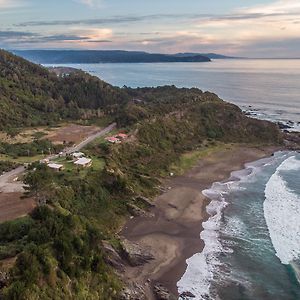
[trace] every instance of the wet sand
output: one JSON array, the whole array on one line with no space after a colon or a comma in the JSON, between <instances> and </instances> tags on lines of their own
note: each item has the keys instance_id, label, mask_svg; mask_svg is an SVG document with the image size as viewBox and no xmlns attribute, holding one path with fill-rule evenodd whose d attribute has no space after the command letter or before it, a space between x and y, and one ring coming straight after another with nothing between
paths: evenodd
<instances>
[{"instance_id":1,"label":"wet sand","mask_svg":"<svg viewBox=\"0 0 300 300\"><path fill-rule=\"evenodd\" d=\"M128 221L123 230L122 235L129 240L139 244L143 248L151 252L156 259L140 267L126 267L124 278L125 282L134 282L145 287L148 300L155 299L152 290L153 284L160 283L167 288L173 293L178 296L177 285L176 285L186 270L186 260L196 253L201 252L204 246L203 242L200 238L200 232L203 229L201 223L207 219L206 206L209 202L202 194L202 190L210 187L213 182L226 180L232 171L243 169L245 163L254 161L270 155L275 152L279 148L271 147L253 147L238 145L240 146L229 146L217 152L212 153L201 159L191 170L187 171L184 175L170 178L163 183L168 190L154 200L155 206L151 211L153 217L136 217Z\"/></svg>"}]
</instances>

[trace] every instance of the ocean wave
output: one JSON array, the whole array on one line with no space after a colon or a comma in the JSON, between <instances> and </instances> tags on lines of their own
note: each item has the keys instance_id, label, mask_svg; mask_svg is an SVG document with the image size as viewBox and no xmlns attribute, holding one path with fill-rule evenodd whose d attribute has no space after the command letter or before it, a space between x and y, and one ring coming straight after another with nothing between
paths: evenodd
<instances>
[{"instance_id":1,"label":"ocean wave","mask_svg":"<svg viewBox=\"0 0 300 300\"><path fill-rule=\"evenodd\" d=\"M258 172L264 167L276 163L286 157L289 153L281 152L276 152L273 157L264 158L254 162L246 164L244 169L232 172L228 182L217 182L212 185L210 189L202 191L203 195L212 200L205 209L210 216L207 221L202 223L203 229L200 236L204 243L204 248L202 252L196 254L186 261L188 266L186 272L177 284L178 289L180 293L190 291L195 295L197 300L206 299L218 299L217 293L211 290L211 285L218 275L219 268L222 267L219 257L220 253L225 254L234 252L230 247L230 242L222 243L220 237L222 220L224 216L223 211L228 204L226 201L226 195L235 190L243 189L240 184L243 182L253 180ZM237 224L238 220L230 220L237 223L231 229L235 232L235 236L237 232L241 232L241 224ZM235 281L239 281L237 277Z\"/></svg>"},{"instance_id":2,"label":"ocean wave","mask_svg":"<svg viewBox=\"0 0 300 300\"><path fill-rule=\"evenodd\" d=\"M273 246L277 256L283 264L290 264L295 261L300 259L300 196L298 195L288 188L286 182L281 175L281 171L291 171L300 170L300 161L294 156L288 158L278 167L276 171L271 177L266 186L265 191L264 214Z\"/></svg>"}]
</instances>

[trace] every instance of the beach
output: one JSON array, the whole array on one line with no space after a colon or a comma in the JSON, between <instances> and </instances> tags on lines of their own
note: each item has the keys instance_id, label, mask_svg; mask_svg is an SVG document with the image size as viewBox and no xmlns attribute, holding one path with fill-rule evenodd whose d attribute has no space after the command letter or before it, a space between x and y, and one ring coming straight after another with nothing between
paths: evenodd
<instances>
[{"instance_id":1,"label":"beach","mask_svg":"<svg viewBox=\"0 0 300 300\"><path fill-rule=\"evenodd\" d=\"M136 243L154 256L154 260L144 265L136 267L127 266L125 270L124 279L144 287L147 299L155 299L152 290L153 285L160 283L174 295L178 296L177 283L181 278L187 267L186 260L195 254L202 251L204 244L200 237L200 233L203 229L201 223L207 219L206 206L210 201L202 195L202 191L210 187L214 182L223 181L229 178L232 171L243 169L245 164L273 154L279 147L263 147L239 145L228 145L220 150L209 154L199 160L196 165L182 175L168 178L164 182L165 192L154 199L155 207L151 209L150 216L141 216L130 219L123 228L121 235L130 241Z\"/></svg>"}]
</instances>

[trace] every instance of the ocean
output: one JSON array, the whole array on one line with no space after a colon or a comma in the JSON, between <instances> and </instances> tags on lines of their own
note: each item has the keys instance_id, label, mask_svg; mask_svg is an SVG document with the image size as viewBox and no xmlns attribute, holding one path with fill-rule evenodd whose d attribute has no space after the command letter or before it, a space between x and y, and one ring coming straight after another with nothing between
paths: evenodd
<instances>
[{"instance_id":1,"label":"ocean","mask_svg":"<svg viewBox=\"0 0 300 300\"><path fill-rule=\"evenodd\" d=\"M230 179L225 182L214 183L211 188L202 192L212 200L207 207L209 218L203 225L204 229L200 234L205 243L204 250L187 260L188 268L178 284L179 292L191 291L197 300L300 300L300 153L292 152L277 152L273 156L245 165L245 169L232 173ZM217 60L209 63L121 64L108 64L68 65L68 66L82 69L116 86L144 87L146 86L173 85L180 87L196 87L216 93L224 100L237 104L252 117L285 123L290 131L300 131L300 60Z\"/></svg>"},{"instance_id":2,"label":"ocean","mask_svg":"<svg viewBox=\"0 0 300 300\"><path fill-rule=\"evenodd\" d=\"M187 271L178 283L179 292L190 291L197 297L193 299L252 300L300 300L300 153L292 152L277 152L274 156L251 163L246 165L244 170L233 172L229 180L222 183L214 183L211 188L202 193L212 200L206 209L210 216L203 226L201 237L205 243L204 252L196 254L187 261L188 265Z\"/></svg>"}]
</instances>

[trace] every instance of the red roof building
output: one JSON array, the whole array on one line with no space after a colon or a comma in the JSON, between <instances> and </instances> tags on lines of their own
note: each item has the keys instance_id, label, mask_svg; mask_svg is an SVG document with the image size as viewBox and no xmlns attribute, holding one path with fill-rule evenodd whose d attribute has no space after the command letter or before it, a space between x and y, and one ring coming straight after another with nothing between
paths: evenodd
<instances>
[{"instance_id":1,"label":"red roof building","mask_svg":"<svg viewBox=\"0 0 300 300\"><path fill-rule=\"evenodd\" d=\"M126 134L122 133L118 133L115 137L123 139L125 139L129 136Z\"/></svg>"}]
</instances>

